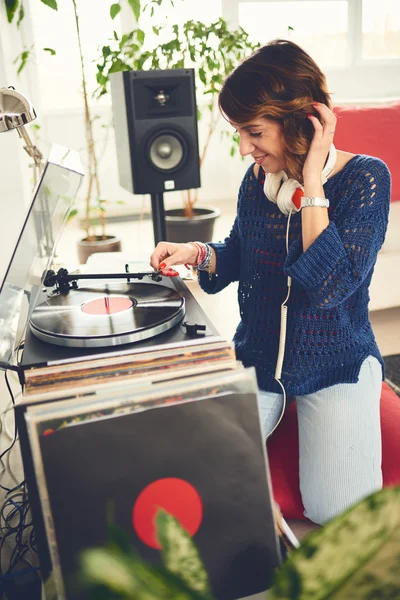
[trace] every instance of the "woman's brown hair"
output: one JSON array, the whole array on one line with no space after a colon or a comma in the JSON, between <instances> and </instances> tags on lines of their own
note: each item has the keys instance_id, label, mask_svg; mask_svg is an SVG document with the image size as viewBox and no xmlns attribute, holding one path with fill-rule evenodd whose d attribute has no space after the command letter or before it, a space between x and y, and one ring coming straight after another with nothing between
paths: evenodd
<instances>
[{"instance_id":1,"label":"woman's brown hair","mask_svg":"<svg viewBox=\"0 0 400 600\"><path fill-rule=\"evenodd\" d=\"M331 108L330 96L328 92L325 77L313 59L295 43L285 40L274 40L255 51L251 56L246 59L228 76L219 94L219 107L225 118L238 125L245 125L256 119L263 117L274 121L279 124L284 137L287 171L289 176L302 182L302 170L314 133L314 128L306 114L317 114L312 106L313 102L320 102Z\"/></svg>"}]
</instances>

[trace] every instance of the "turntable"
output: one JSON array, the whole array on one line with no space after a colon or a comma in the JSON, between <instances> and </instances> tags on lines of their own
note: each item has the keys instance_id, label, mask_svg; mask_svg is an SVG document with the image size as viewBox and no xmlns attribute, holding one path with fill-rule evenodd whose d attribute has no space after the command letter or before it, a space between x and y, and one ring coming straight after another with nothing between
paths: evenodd
<instances>
[{"instance_id":1,"label":"turntable","mask_svg":"<svg viewBox=\"0 0 400 600\"><path fill-rule=\"evenodd\" d=\"M57 145L53 146L26 217L15 249L4 274L0 273L0 320L2 332L0 340L0 367L17 370L23 385L25 371L36 367L74 362L105 354L119 355L134 350L156 346L190 344L202 337L213 339L218 333L180 277L170 278L155 272L129 272L129 266L125 264L125 271L120 273L68 273L67 269L51 270L56 246L83 177L83 170L77 153Z\"/></svg>"}]
</instances>

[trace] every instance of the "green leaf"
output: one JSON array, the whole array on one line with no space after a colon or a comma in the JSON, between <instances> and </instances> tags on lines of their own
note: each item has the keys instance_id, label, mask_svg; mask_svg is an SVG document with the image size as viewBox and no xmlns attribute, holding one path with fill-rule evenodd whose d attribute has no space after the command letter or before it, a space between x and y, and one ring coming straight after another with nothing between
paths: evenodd
<instances>
[{"instance_id":1,"label":"green leaf","mask_svg":"<svg viewBox=\"0 0 400 600\"><path fill-rule=\"evenodd\" d=\"M14 17L17 10L19 4L19 0L5 0L6 10L8 22L11 23Z\"/></svg>"},{"instance_id":2,"label":"green leaf","mask_svg":"<svg viewBox=\"0 0 400 600\"><path fill-rule=\"evenodd\" d=\"M133 548L128 556L115 548L109 549L95 548L84 551L81 557L82 578L88 583L102 586L111 591L133 600L192 600L206 600L196 593L191 591L181 579L163 568L154 566L143 561Z\"/></svg>"},{"instance_id":3,"label":"green leaf","mask_svg":"<svg viewBox=\"0 0 400 600\"><path fill-rule=\"evenodd\" d=\"M202 83L205 85L207 84L207 80L205 70L202 66L198 71L199 77Z\"/></svg>"},{"instance_id":4,"label":"green leaf","mask_svg":"<svg viewBox=\"0 0 400 600\"><path fill-rule=\"evenodd\" d=\"M109 74L113 73L127 70L127 66L121 59L117 58L118 59L114 59L109 69Z\"/></svg>"},{"instance_id":5,"label":"green leaf","mask_svg":"<svg viewBox=\"0 0 400 600\"><path fill-rule=\"evenodd\" d=\"M161 509L157 514L156 519L158 539L162 548L162 558L166 567L170 572L180 576L192 590L201 594L206 597L211 597L209 582L207 573L200 558L198 551L191 537L182 527L176 518Z\"/></svg>"},{"instance_id":6,"label":"green leaf","mask_svg":"<svg viewBox=\"0 0 400 600\"><path fill-rule=\"evenodd\" d=\"M21 4L18 17L17 23L17 27L19 27L25 15L25 13L23 4Z\"/></svg>"},{"instance_id":7,"label":"green leaf","mask_svg":"<svg viewBox=\"0 0 400 600\"><path fill-rule=\"evenodd\" d=\"M67 223L71 220L78 214L78 210L76 209L71 209L69 213L68 214L67 219Z\"/></svg>"},{"instance_id":8,"label":"green leaf","mask_svg":"<svg viewBox=\"0 0 400 600\"><path fill-rule=\"evenodd\" d=\"M117 33L114 29L113 34L114 38L117 42L119 38Z\"/></svg>"},{"instance_id":9,"label":"green leaf","mask_svg":"<svg viewBox=\"0 0 400 600\"><path fill-rule=\"evenodd\" d=\"M115 3L111 5L110 10L110 15L112 20L114 20L121 10L121 7L119 3Z\"/></svg>"},{"instance_id":10,"label":"green leaf","mask_svg":"<svg viewBox=\"0 0 400 600\"><path fill-rule=\"evenodd\" d=\"M340 600L347 599L356 600L400 598L400 487L384 489L370 496L302 541L300 548L293 552L280 569L271 592L271 599L288 600Z\"/></svg>"},{"instance_id":11,"label":"green leaf","mask_svg":"<svg viewBox=\"0 0 400 600\"><path fill-rule=\"evenodd\" d=\"M103 46L102 49L102 54L104 58L107 58L111 53L111 48L108 46Z\"/></svg>"},{"instance_id":12,"label":"green leaf","mask_svg":"<svg viewBox=\"0 0 400 600\"><path fill-rule=\"evenodd\" d=\"M98 83L102 86L106 86L109 80L108 77L107 77L100 72L97 72L96 75L96 79Z\"/></svg>"},{"instance_id":13,"label":"green leaf","mask_svg":"<svg viewBox=\"0 0 400 600\"><path fill-rule=\"evenodd\" d=\"M107 549L98 548L94 548L85 551L81 558L84 577L92 583L103 585L115 592L128 595L133 593L136 588L134 575L130 570L128 562L122 553Z\"/></svg>"},{"instance_id":14,"label":"green leaf","mask_svg":"<svg viewBox=\"0 0 400 600\"><path fill-rule=\"evenodd\" d=\"M37 131L40 130L41 126L40 128L40 125L36 124L33 124L31 127L35 130Z\"/></svg>"},{"instance_id":15,"label":"green leaf","mask_svg":"<svg viewBox=\"0 0 400 600\"><path fill-rule=\"evenodd\" d=\"M48 52L53 56L56 55L56 51L54 49L47 47L46 47L42 49L45 51Z\"/></svg>"},{"instance_id":16,"label":"green leaf","mask_svg":"<svg viewBox=\"0 0 400 600\"><path fill-rule=\"evenodd\" d=\"M294 31L294 28L289 25L288 27L288 31Z\"/></svg>"},{"instance_id":17,"label":"green leaf","mask_svg":"<svg viewBox=\"0 0 400 600\"><path fill-rule=\"evenodd\" d=\"M137 37L137 39L141 45L143 45L145 38L145 32L143 30L139 29L138 29L136 33Z\"/></svg>"},{"instance_id":18,"label":"green leaf","mask_svg":"<svg viewBox=\"0 0 400 600\"><path fill-rule=\"evenodd\" d=\"M138 21L140 16L141 10L141 5L140 0L128 0L129 4L131 7L133 11L136 21Z\"/></svg>"},{"instance_id":19,"label":"green leaf","mask_svg":"<svg viewBox=\"0 0 400 600\"><path fill-rule=\"evenodd\" d=\"M30 51L29 50L25 50L14 60L14 64L19 60L20 60L20 64L18 68L17 72L18 76L24 68L28 60L30 55Z\"/></svg>"},{"instance_id":20,"label":"green leaf","mask_svg":"<svg viewBox=\"0 0 400 600\"><path fill-rule=\"evenodd\" d=\"M57 0L41 0L42 3L56 11L58 10Z\"/></svg>"}]
</instances>

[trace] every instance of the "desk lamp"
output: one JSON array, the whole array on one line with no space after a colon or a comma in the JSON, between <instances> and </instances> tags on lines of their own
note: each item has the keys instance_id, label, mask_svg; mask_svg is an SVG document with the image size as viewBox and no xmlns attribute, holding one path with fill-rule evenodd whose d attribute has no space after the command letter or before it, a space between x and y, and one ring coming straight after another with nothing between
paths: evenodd
<instances>
[{"instance_id":1,"label":"desk lamp","mask_svg":"<svg viewBox=\"0 0 400 600\"><path fill-rule=\"evenodd\" d=\"M18 92L11 86L7 88L0 88L0 133L8 130L16 129L19 137L23 139L25 143L24 149L33 160L34 180L34 186L36 186L43 164L43 155L32 142L24 126L35 119L37 115L29 100L21 93Z\"/></svg>"}]
</instances>

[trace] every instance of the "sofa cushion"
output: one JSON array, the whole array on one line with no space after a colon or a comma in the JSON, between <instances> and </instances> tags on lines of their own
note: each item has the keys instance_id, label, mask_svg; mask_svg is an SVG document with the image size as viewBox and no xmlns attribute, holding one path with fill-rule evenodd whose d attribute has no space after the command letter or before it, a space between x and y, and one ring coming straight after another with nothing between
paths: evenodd
<instances>
[{"instance_id":1,"label":"sofa cushion","mask_svg":"<svg viewBox=\"0 0 400 600\"><path fill-rule=\"evenodd\" d=\"M285 519L305 519L299 484L299 471L298 430L296 405L294 401L286 411L283 419L276 431L267 442L267 451L274 499L278 504ZM400 484L400 437L399 433L400 427L400 399L387 384L383 383L382 387L381 402L382 457L383 487Z\"/></svg>"},{"instance_id":2,"label":"sofa cushion","mask_svg":"<svg viewBox=\"0 0 400 600\"><path fill-rule=\"evenodd\" d=\"M364 154L381 158L387 165L392 175L392 201L400 201L400 171L398 162L400 154L400 101L396 103L372 106L336 106L334 111L338 118L334 142L337 149L357 154Z\"/></svg>"}]
</instances>

